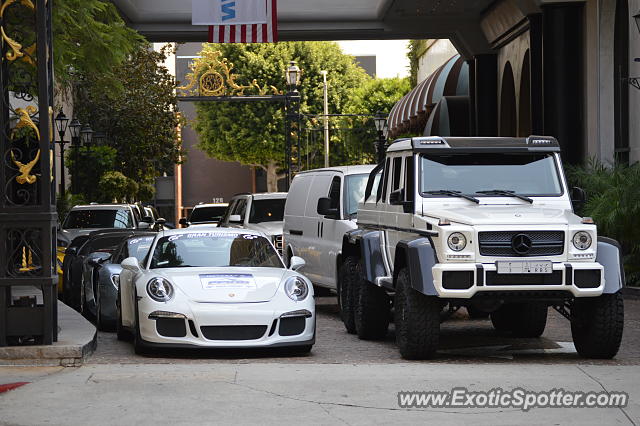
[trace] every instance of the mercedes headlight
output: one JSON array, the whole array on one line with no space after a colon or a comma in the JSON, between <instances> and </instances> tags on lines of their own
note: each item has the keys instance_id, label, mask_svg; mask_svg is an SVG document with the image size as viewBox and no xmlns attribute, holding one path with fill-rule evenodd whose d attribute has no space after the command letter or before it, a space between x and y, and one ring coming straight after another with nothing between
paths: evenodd
<instances>
[{"instance_id":1,"label":"mercedes headlight","mask_svg":"<svg viewBox=\"0 0 640 426\"><path fill-rule=\"evenodd\" d=\"M457 252L462 250L466 247L467 243L466 238L463 234L458 232L453 232L455 233L450 234L447 240L447 243L450 249Z\"/></svg>"},{"instance_id":2,"label":"mercedes headlight","mask_svg":"<svg viewBox=\"0 0 640 426\"><path fill-rule=\"evenodd\" d=\"M591 247L592 241L591 235L585 231L579 231L574 234L573 239L573 243L574 247L580 250L585 250Z\"/></svg>"},{"instance_id":3,"label":"mercedes headlight","mask_svg":"<svg viewBox=\"0 0 640 426\"><path fill-rule=\"evenodd\" d=\"M308 296L309 292L309 288L306 282L302 278L298 277L290 277L285 283L285 292L289 298L295 301L302 301Z\"/></svg>"},{"instance_id":4,"label":"mercedes headlight","mask_svg":"<svg viewBox=\"0 0 640 426\"><path fill-rule=\"evenodd\" d=\"M167 280L163 278L159 277L155 277L148 282L146 288L148 295L154 300L160 302L165 302L170 301L174 294L174 290L172 284Z\"/></svg>"}]
</instances>

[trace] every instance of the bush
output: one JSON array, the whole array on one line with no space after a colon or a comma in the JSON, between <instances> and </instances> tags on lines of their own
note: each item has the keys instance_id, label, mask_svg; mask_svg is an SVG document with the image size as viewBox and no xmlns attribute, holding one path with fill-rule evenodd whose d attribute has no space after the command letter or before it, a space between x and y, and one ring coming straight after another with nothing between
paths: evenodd
<instances>
[{"instance_id":1,"label":"bush","mask_svg":"<svg viewBox=\"0 0 640 426\"><path fill-rule=\"evenodd\" d=\"M589 216L594 219L598 227L598 234L616 239L622 245L627 276L627 283L633 285L640 285L640 163L636 163L630 166L618 165L610 167L601 164L591 159L586 166L578 167L567 166L567 176L571 186L579 186L587 192L587 201L585 205L578 213L584 216Z\"/></svg>"},{"instance_id":2,"label":"bush","mask_svg":"<svg viewBox=\"0 0 640 426\"><path fill-rule=\"evenodd\" d=\"M64 196L60 195L58 196L56 204L57 212L58 216L58 220L62 223L73 206L80 204L84 204L85 200L82 194L71 194L70 192L66 192Z\"/></svg>"},{"instance_id":3,"label":"bush","mask_svg":"<svg viewBox=\"0 0 640 426\"><path fill-rule=\"evenodd\" d=\"M100 179L98 187L102 197L102 202L118 202L131 201L135 200L136 195L138 191L138 185L137 183L120 172L116 171L110 171L105 173L104 173Z\"/></svg>"}]
</instances>

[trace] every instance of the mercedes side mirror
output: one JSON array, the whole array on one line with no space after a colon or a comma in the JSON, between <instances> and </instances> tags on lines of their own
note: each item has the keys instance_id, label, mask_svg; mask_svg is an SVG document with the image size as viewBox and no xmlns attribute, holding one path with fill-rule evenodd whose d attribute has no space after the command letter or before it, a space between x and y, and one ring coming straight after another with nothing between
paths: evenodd
<instances>
[{"instance_id":1,"label":"mercedes side mirror","mask_svg":"<svg viewBox=\"0 0 640 426\"><path fill-rule=\"evenodd\" d=\"M586 203L586 192L582 188L578 187L573 187L570 192L571 200L574 210L581 210Z\"/></svg>"},{"instance_id":2,"label":"mercedes side mirror","mask_svg":"<svg viewBox=\"0 0 640 426\"><path fill-rule=\"evenodd\" d=\"M228 222L231 223L242 223L242 218L240 215L236 214L233 214L229 216Z\"/></svg>"},{"instance_id":3,"label":"mercedes side mirror","mask_svg":"<svg viewBox=\"0 0 640 426\"><path fill-rule=\"evenodd\" d=\"M137 272L141 269L140 264L137 258L135 257L129 257L125 259L121 262L121 264L122 268L128 270L135 272Z\"/></svg>"},{"instance_id":4,"label":"mercedes side mirror","mask_svg":"<svg viewBox=\"0 0 640 426\"><path fill-rule=\"evenodd\" d=\"M75 256L76 255L78 250L76 246L71 246L73 247L68 247L65 251L65 255Z\"/></svg>"},{"instance_id":5,"label":"mercedes side mirror","mask_svg":"<svg viewBox=\"0 0 640 426\"><path fill-rule=\"evenodd\" d=\"M304 259L300 257L296 256L292 256L290 260L289 261L289 267L291 270L296 271L304 266L306 263Z\"/></svg>"},{"instance_id":6,"label":"mercedes side mirror","mask_svg":"<svg viewBox=\"0 0 640 426\"><path fill-rule=\"evenodd\" d=\"M317 206L317 213L322 216L329 219L338 219L338 208L331 208L331 199L327 197L322 197L318 199Z\"/></svg>"}]
</instances>

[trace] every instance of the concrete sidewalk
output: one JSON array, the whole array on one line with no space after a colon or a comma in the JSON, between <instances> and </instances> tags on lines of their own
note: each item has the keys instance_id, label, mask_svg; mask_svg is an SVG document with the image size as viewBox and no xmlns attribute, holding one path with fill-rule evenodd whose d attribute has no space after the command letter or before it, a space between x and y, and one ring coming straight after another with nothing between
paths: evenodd
<instances>
[{"instance_id":1,"label":"concrete sidewalk","mask_svg":"<svg viewBox=\"0 0 640 426\"><path fill-rule=\"evenodd\" d=\"M333 424L454 424L471 423L475 425L519 424L640 424L640 366L464 364L435 364L414 362L402 364L341 365L337 364L297 365L276 364L122 365L86 365L80 368L69 368L17 389L0 395L0 424L38 424L83 425L89 422L96 425L119 424ZM630 393L630 401L627 408L535 408L525 412L515 408L484 408L402 409L397 406L397 393L404 390L419 391L437 390L446 391L463 386L476 391L488 391L496 387L511 389L519 387L529 391L549 391L557 387L570 391L622 391Z\"/></svg>"},{"instance_id":2,"label":"concrete sidewalk","mask_svg":"<svg viewBox=\"0 0 640 426\"><path fill-rule=\"evenodd\" d=\"M0 347L0 365L78 366L82 364L88 355L94 351L96 346L96 328L80 314L60 301L58 301L58 324L59 328L58 341L51 345L32 345Z\"/></svg>"}]
</instances>

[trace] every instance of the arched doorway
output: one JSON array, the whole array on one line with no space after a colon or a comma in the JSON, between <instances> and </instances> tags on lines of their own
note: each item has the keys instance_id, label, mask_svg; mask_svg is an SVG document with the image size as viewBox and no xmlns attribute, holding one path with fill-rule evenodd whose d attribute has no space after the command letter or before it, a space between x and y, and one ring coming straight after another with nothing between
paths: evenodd
<instances>
[{"instance_id":1,"label":"arched doorway","mask_svg":"<svg viewBox=\"0 0 640 426\"><path fill-rule=\"evenodd\" d=\"M524 57L522 68L519 95L519 101L518 136L525 137L531 135L531 104L530 81L531 77L530 72L530 52L527 50Z\"/></svg>"},{"instance_id":2,"label":"arched doorway","mask_svg":"<svg viewBox=\"0 0 640 426\"><path fill-rule=\"evenodd\" d=\"M505 66L502 79L500 101L500 116L499 120L500 124L500 136L516 136L517 132L517 116L514 78L511 65L508 61Z\"/></svg>"},{"instance_id":3,"label":"arched doorway","mask_svg":"<svg viewBox=\"0 0 640 426\"><path fill-rule=\"evenodd\" d=\"M629 164L629 86L627 78L629 77L629 9L627 0L616 0L615 20L614 53L614 103L615 127L614 131L615 137L615 160L620 163Z\"/></svg>"}]
</instances>

